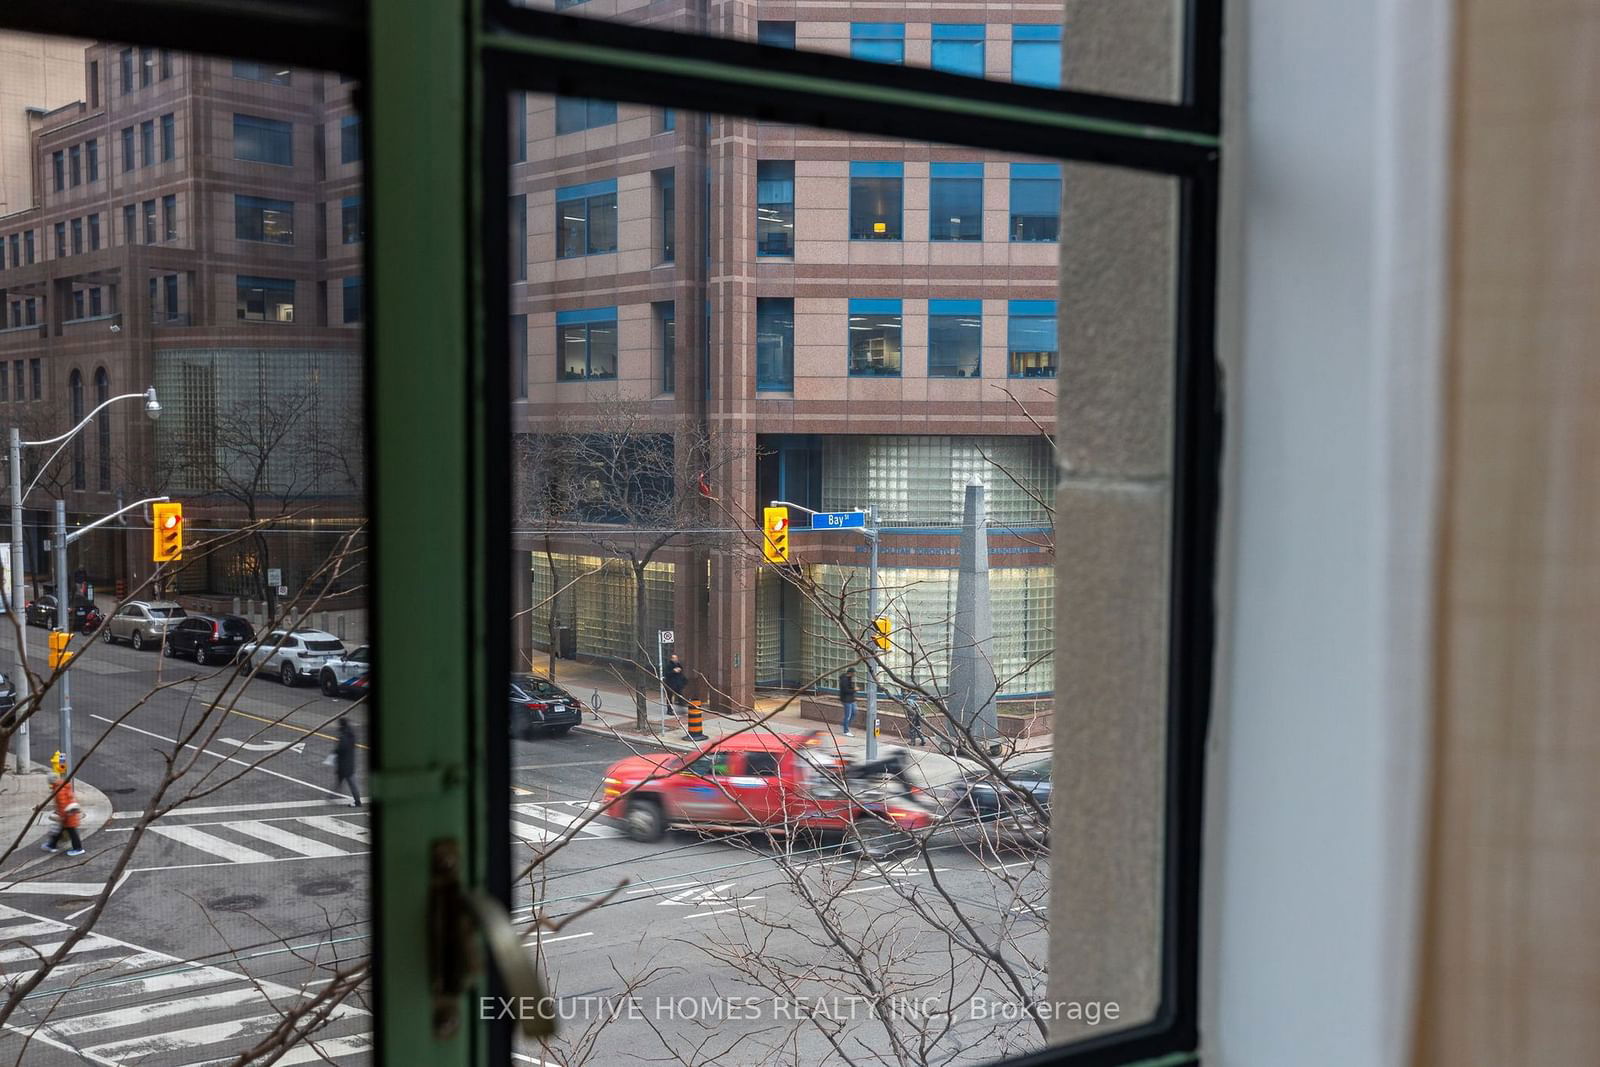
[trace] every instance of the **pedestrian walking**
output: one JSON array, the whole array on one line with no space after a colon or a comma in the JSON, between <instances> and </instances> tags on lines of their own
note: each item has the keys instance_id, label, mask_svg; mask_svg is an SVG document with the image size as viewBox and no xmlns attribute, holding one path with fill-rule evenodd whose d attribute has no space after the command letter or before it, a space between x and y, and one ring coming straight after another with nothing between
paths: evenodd
<instances>
[{"instance_id":1,"label":"pedestrian walking","mask_svg":"<svg viewBox=\"0 0 1600 1067\"><path fill-rule=\"evenodd\" d=\"M855 675L853 667L846 669L839 681L839 698L842 708L842 733L846 736L852 736L851 726L856 714L856 698Z\"/></svg>"},{"instance_id":2,"label":"pedestrian walking","mask_svg":"<svg viewBox=\"0 0 1600 1067\"><path fill-rule=\"evenodd\" d=\"M684 691L687 677L685 669L677 653L670 656L670 661L667 667L665 681L669 696L669 712L676 716L676 708L686 706Z\"/></svg>"},{"instance_id":3,"label":"pedestrian walking","mask_svg":"<svg viewBox=\"0 0 1600 1067\"><path fill-rule=\"evenodd\" d=\"M347 784L351 794L353 806L361 806L361 797L355 780L356 764L356 735L346 717L341 717L338 724L338 734L335 753L336 787Z\"/></svg>"},{"instance_id":4,"label":"pedestrian walking","mask_svg":"<svg viewBox=\"0 0 1600 1067\"><path fill-rule=\"evenodd\" d=\"M903 694L902 701L906 709L910 743L919 746L924 744L923 723L919 699L912 693L907 691Z\"/></svg>"},{"instance_id":5,"label":"pedestrian walking","mask_svg":"<svg viewBox=\"0 0 1600 1067\"><path fill-rule=\"evenodd\" d=\"M73 786L59 774L53 772L49 779L55 807L57 826L43 844L43 850L50 853L57 852L61 837L65 834L69 839L71 847L67 851L67 856L80 856L84 853L79 832L82 819L82 809L76 800Z\"/></svg>"}]
</instances>

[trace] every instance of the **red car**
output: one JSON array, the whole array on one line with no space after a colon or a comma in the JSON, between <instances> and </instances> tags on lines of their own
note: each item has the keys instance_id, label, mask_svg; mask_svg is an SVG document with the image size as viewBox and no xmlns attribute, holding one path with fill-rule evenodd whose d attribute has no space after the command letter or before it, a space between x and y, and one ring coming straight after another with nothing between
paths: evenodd
<instances>
[{"instance_id":1,"label":"red car","mask_svg":"<svg viewBox=\"0 0 1600 1067\"><path fill-rule=\"evenodd\" d=\"M658 841L670 826L704 831L827 832L843 834L847 841L885 841L929 826L935 818L899 775L901 768L895 759L852 765L820 734L740 734L689 753L666 753L630 757L613 764L605 774L601 815L621 820L629 836L638 841Z\"/></svg>"}]
</instances>

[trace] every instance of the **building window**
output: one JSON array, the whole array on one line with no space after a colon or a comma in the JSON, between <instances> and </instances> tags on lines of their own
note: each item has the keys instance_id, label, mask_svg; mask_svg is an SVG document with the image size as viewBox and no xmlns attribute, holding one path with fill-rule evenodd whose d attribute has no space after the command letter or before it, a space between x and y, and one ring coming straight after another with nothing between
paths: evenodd
<instances>
[{"instance_id":1,"label":"building window","mask_svg":"<svg viewBox=\"0 0 1600 1067\"><path fill-rule=\"evenodd\" d=\"M24 262L30 265L35 262L35 238L33 229L24 231L23 238Z\"/></svg>"},{"instance_id":2,"label":"building window","mask_svg":"<svg viewBox=\"0 0 1600 1067\"><path fill-rule=\"evenodd\" d=\"M557 312L558 379L563 381L616 379L617 375L617 356L618 348L616 307Z\"/></svg>"},{"instance_id":3,"label":"building window","mask_svg":"<svg viewBox=\"0 0 1600 1067\"><path fill-rule=\"evenodd\" d=\"M166 321L170 322L179 320L179 295L178 274L167 274L161 279L163 295L163 307L153 312L153 318L159 319L164 317ZM154 287L155 279L151 279Z\"/></svg>"},{"instance_id":4,"label":"building window","mask_svg":"<svg viewBox=\"0 0 1600 1067\"><path fill-rule=\"evenodd\" d=\"M10 402L10 367L9 363L0 363L0 402Z\"/></svg>"},{"instance_id":5,"label":"building window","mask_svg":"<svg viewBox=\"0 0 1600 1067\"><path fill-rule=\"evenodd\" d=\"M672 168L656 171L654 176L659 226L657 240L658 262L670 263L675 260L676 219L675 214L675 174Z\"/></svg>"},{"instance_id":6,"label":"building window","mask_svg":"<svg viewBox=\"0 0 1600 1067\"><path fill-rule=\"evenodd\" d=\"M1010 220L1010 239L1014 242L1052 242L1058 240L1060 227L1061 169L1059 164L1025 164L1015 163L1011 165Z\"/></svg>"},{"instance_id":7,"label":"building window","mask_svg":"<svg viewBox=\"0 0 1600 1067\"><path fill-rule=\"evenodd\" d=\"M361 242L364 238L364 230L361 207L361 196L345 196L341 202L341 224L342 242L347 245Z\"/></svg>"},{"instance_id":8,"label":"building window","mask_svg":"<svg viewBox=\"0 0 1600 1067\"><path fill-rule=\"evenodd\" d=\"M556 193L557 231L557 257L564 258L615 252L617 248L617 182L612 179L580 185L557 188Z\"/></svg>"},{"instance_id":9,"label":"building window","mask_svg":"<svg viewBox=\"0 0 1600 1067\"><path fill-rule=\"evenodd\" d=\"M934 23L932 29L931 67L935 70L975 77L983 77L985 70L985 28L983 24L942 24Z\"/></svg>"},{"instance_id":10,"label":"building window","mask_svg":"<svg viewBox=\"0 0 1600 1067\"><path fill-rule=\"evenodd\" d=\"M14 268L21 265L19 246L19 234L11 234L9 240L11 257L11 264Z\"/></svg>"},{"instance_id":11,"label":"building window","mask_svg":"<svg viewBox=\"0 0 1600 1067\"><path fill-rule=\"evenodd\" d=\"M1060 88L1062 68L1062 28L1058 25L1013 25L1012 30L1012 81L1017 84L1038 86L1048 88Z\"/></svg>"},{"instance_id":12,"label":"building window","mask_svg":"<svg viewBox=\"0 0 1600 1067\"><path fill-rule=\"evenodd\" d=\"M32 399L38 401L43 399L42 380L42 362L39 358L29 359L29 370ZM30 324L34 324L32 318L30 313ZM28 304L34 304L31 299Z\"/></svg>"},{"instance_id":13,"label":"building window","mask_svg":"<svg viewBox=\"0 0 1600 1067\"><path fill-rule=\"evenodd\" d=\"M759 160L757 164L757 256L792 256L794 251L795 202L794 164L793 160Z\"/></svg>"},{"instance_id":14,"label":"building window","mask_svg":"<svg viewBox=\"0 0 1600 1067\"><path fill-rule=\"evenodd\" d=\"M511 198L510 218L512 229L512 276L514 281L525 281L527 277L528 248L527 243L528 232L526 210L526 195L519 195Z\"/></svg>"},{"instance_id":15,"label":"building window","mask_svg":"<svg viewBox=\"0 0 1600 1067\"><path fill-rule=\"evenodd\" d=\"M248 80L277 85L291 85L292 69L276 64L269 64L235 60L232 69L233 77L237 79Z\"/></svg>"},{"instance_id":16,"label":"building window","mask_svg":"<svg viewBox=\"0 0 1600 1067\"><path fill-rule=\"evenodd\" d=\"M981 327L982 305L980 300L929 300L928 377L977 378L981 372Z\"/></svg>"},{"instance_id":17,"label":"building window","mask_svg":"<svg viewBox=\"0 0 1600 1067\"><path fill-rule=\"evenodd\" d=\"M82 218L72 218L70 222L71 243L72 253L76 255L82 254L84 250L83 238L84 234Z\"/></svg>"},{"instance_id":18,"label":"building window","mask_svg":"<svg viewBox=\"0 0 1600 1067\"><path fill-rule=\"evenodd\" d=\"M854 240L900 240L902 236L903 163L853 162L850 166L850 238Z\"/></svg>"},{"instance_id":19,"label":"building window","mask_svg":"<svg viewBox=\"0 0 1600 1067\"><path fill-rule=\"evenodd\" d=\"M172 77L173 71L172 55L171 50L163 47L160 51L160 76L161 80L166 80Z\"/></svg>"},{"instance_id":20,"label":"building window","mask_svg":"<svg viewBox=\"0 0 1600 1067\"><path fill-rule=\"evenodd\" d=\"M512 315L509 333L512 368L513 395L520 400L528 397L528 316L524 314Z\"/></svg>"},{"instance_id":21,"label":"building window","mask_svg":"<svg viewBox=\"0 0 1600 1067\"><path fill-rule=\"evenodd\" d=\"M98 109L100 105L100 97L99 64L97 60L90 60L89 67L88 87L89 91L89 105L91 109Z\"/></svg>"},{"instance_id":22,"label":"building window","mask_svg":"<svg viewBox=\"0 0 1600 1067\"><path fill-rule=\"evenodd\" d=\"M53 226L55 250L55 256L62 259L67 255L66 222L57 222Z\"/></svg>"},{"instance_id":23,"label":"building window","mask_svg":"<svg viewBox=\"0 0 1600 1067\"><path fill-rule=\"evenodd\" d=\"M121 91L124 95L132 93L134 88L133 73L133 52L131 48L125 48L119 54Z\"/></svg>"},{"instance_id":24,"label":"building window","mask_svg":"<svg viewBox=\"0 0 1600 1067\"><path fill-rule=\"evenodd\" d=\"M137 238L136 223L137 207L133 204L124 205L123 213L124 217L123 224L123 244L128 245L137 244Z\"/></svg>"},{"instance_id":25,"label":"building window","mask_svg":"<svg viewBox=\"0 0 1600 1067\"><path fill-rule=\"evenodd\" d=\"M929 233L930 241L982 241L983 196L982 192L983 168L982 163L932 163L930 167Z\"/></svg>"},{"instance_id":26,"label":"building window","mask_svg":"<svg viewBox=\"0 0 1600 1067\"><path fill-rule=\"evenodd\" d=\"M343 116L340 125L340 144L341 164L348 164L358 162L362 160L361 123L358 116Z\"/></svg>"},{"instance_id":27,"label":"building window","mask_svg":"<svg viewBox=\"0 0 1600 1067\"><path fill-rule=\"evenodd\" d=\"M174 241L178 239L178 232L177 211L176 207L177 199L175 194L168 194L163 197L162 202L164 241Z\"/></svg>"},{"instance_id":28,"label":"building window","mask_svg":"<svg viewBox=\"0 0 1600 1067\"><path fill-rule=\"evenodd\" d=\"M85 316L85 294L83 290L74 290L72 294L72 314L71 318L74 320L82 320Z\"/></svg>"},{"instance_id":29,"label":"building window","mask_svg":"<svg viewBox=\"0 0 1600 1067\"><path fill-rule=\"evenodd\" d=\"M1057 373L1058 355L1057 303L1053 300L1012 300L1008 307L1008 376L1013 377L1055 377Z\"/></svg>"},{"instance_id":30,"label":"building window","mask_svg":"<svg viewBox=\"0 0 1600 1067\"><path fill-rule=\"evenodd\" d=\"M54 191L61 192L65 190L65 153L59 150L54 152L52 156L53 172L53 181Z\"/></svg>"},{"instance_id":31,"label":"building window","mask_svg":"<svg viewBox=\"0 0 1600 1067\"><path fill-rule=\"evenodd\" d=\"M657 132L671 132L675 130L676 126L676 111L671 108L666 108L661 110L659 118L659 126Z\"/></svg>"},{"instance_id":32,"label":"building window","mask_svg":"<svg viewBox=\"0 0 1600 1067\"><path fill-rule=\"evenodd\" d=\"M233 120L235 159L288 166L293 164L292 143L292 124L288 122L236 113Z\"/></svg>"},{"instance_id":33,"label":"building window","mask_svg":"<svg viewBox=\"0 0 1600 1067\"><path fill-rule=\"evenodd\" d=\"M357 324L362 321L363 311L362 305L363 293L363 283L360 275L343 278L343 298L342 307L343 317L342 321L346 324Z\"/></svg>"},{"instance_id":34,"label":"building window","mask_svg":"<svg viewBox=\"0 0 1600 1067\"><path fill-rule=\"evenodd\" d=\"M527 117L528 95L525 91L513 94L513 163L527 162Z\"/></svg>"},{"instance_id":35,"label":"building window","mask_svg":"<svg viewBox=\"0 0 1600 1067\"><path fill-rule=\"evenodd\" d=\"M236 282L236 300L237 318L241 320L289 323L294 321L294 280L238 275Z\"/></svg>"},{"instance_id":36,"label":"building window","mask_svg":"<svg viewBox=\"0 0 1600 1067\"><path fill-rule=\"evenodd\" d=\"M294 245L294 203L289 201L241 195L235 195L236 238L240 240L289 245Z\"/></svg>"},{"instance_id":37,"label":"building window","mask_svg":"<svg viewBox=\"0 0 1600 1067\"><path fill-rule=\"evenodd\" d=\"M140 144L140 167L147 167L155 162L155 120L145 120L139 124Z\"/></svg>"},{"instance_id":38,"label":"building window","mask_svg":"<svg viewBox=\"0 0 1600 1067\"><path fill-rule=\"evenodd\" d=\"M86 143L87 180L91 183L99 181L99 152L97 139L90 139Z\"/></svg>"},{"instance_id":39,"label":"building window","mask_svg":"<svg viewBox=\"0 0 1600 1067\"><path fill-rule=\"evenodd\" d=\"M675 301L665 301L654 304L657 347L659 353L661 392L670 393L675 392L676 340L675 317Z\"/></svg>"},{"instance_id":40,"label":"building window","mask_svg":"<svg viewBox=\"0 0 1600 1067\"><path fill-rule=\"evenodd\" d=\"M175 116L172 112L160 116L161 134L161 161L172 161L175 157Z\"/></svg>"},{"instance_id":41,"label":"building window","mask_svg":"<svg viewBox=\"0 0 1600 1067\"><path fill-rule=\"evenodd\" d=\"M556 97L556 134L569 133L612 124L617 121L617 105L615 101L573 97Z\"/></svg>"},{"instance_id":42,"label":"building window","mask_svg":"<svg viewBox=\"0 0 1600 1067\"><path fill-rule=\"evenodd\" d=\"M853 376L899 376L901 372L902 311L900 299L850 299L849 304L849 374Z\"/></svg>"},{"instance_id":43,"label":"building window","mask_svg":"<svg viewBox=\"0 0 1600 1067\"><path fill-rule=\"evenodd\" d=\"M134 129L131 125L123 128L121 132L123 172L134 170L136 163L134 145Z\"/></svg>"},{"instance_id":44,"label":"building window","mask_svg":"<svg viewBox=\"0 0 1600 1067\"><path fill-rule=\"evenodd\" d=\"M91 317L100 317L103 313L102 289L97 286L89 289L89 313Z\"/></svg>"},{"instance_id":45,"label":"building window","mask_svg":"<svg viewBox=\"0 0 1600 1067\"><path fill-rule=\"evenodd\" d=\"M141 47L139 59L139 75L141 88L149 87L152 83L155 71L155 50L150 47Z\"/></svg>"},{"instance_id":46,"label":"building window","mask_svg":"<svg viewBox=\"0 0 1600 1067\"><path fill-rule=\"evenodd\" d=\"M111 426L109 412L102 410L97 417L98 454L98 486L101 491L110 491L112 478L111 463ZM95 376L95 390L97 407L106 403L110 398L109 375L104 367L97 369ZM98 296L98 288L93 293Z\"/></svg>"},{"instance_id":47,"label":"building window","mask_svg":"<svg viewBox=\"0 0 1600 1067\"><path fill-rule=\"evenodd\" d=\"M81 372L73 369L69 378L69 399L72 424L75 425L84 418L85 410L84 385ZM85 450L82 435L75 437L72 443L72 485L75 490L82 490L86 487Z\"/></svg>"},{"instance_id":48,"label":"building window","mask_svg":"<svg viewBox=\"0 0 1600 1067\"><path fill-rule=\"evenodd\" d=\"M792 298L756 298L756 364L757 390L793 391L794 346L794 302Z\"/></svg>"},{"instance_id":49,"label":"building window","mask_svg":"<svg viewBox=\"0 0 1600 1067\"><path fill-rule=\"evenodd\" d=\"M68 178L70 186L75 187L81 185L82 177L81 146L71 145L68 150Z\"/></svg>"},{"instance_id":50,"label":"building window","mask_svg":"<svg viewBox=\"0 0 1600 1067\"><path fill-rule=\"evenodd\" d=\"M143 229L143 243L148 244L153 244L157 242L156 232L157 219L156 208L156 201L152 199L143 202L142 207Z\"/></svg>"},{"instance_id":51,"label":"building window","mask_svg":"<svg viewBox=\"0 0 1600 1067\"><path fill-rule=\"evenodd\" d=\"M851 24L851 56L856 59L901 65L904 61L904 23L871 23L859 22Z\"/></svg>"},{"instance_id":52,"label":"building window","mask_svg":"<svg viewBox=\"0 0 1600 1067\"><path fill-rule=\"evenodd\" d=\"M100 213L94 213L87 216L88 228L88 244L90 252L99 250L101 243Z\"/></svg>"},{"instance_id":53,"label":"building window","mask_svg":"<svg viewBox=\"0 0 1600 1067\"><path fill-rule=\"evenodd\" d=\"M758 20L758 43L771 46L791 49L795 48L795 22L791 20Z\"/></svg>"}]
</instances>

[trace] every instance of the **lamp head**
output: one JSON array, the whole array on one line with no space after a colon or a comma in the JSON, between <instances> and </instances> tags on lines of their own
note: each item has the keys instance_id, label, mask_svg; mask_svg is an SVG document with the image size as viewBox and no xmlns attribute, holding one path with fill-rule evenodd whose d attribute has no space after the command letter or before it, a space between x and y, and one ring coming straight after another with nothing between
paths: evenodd
<instances>
[{"instance_id":1,"label":"lamp head","mask_svg":"<svg viewBox=\"0 0 1600 1067\"><path fill-rule=\"evenodd\" d=\"M161 406L157 399L155 387L151 386L147 391L145 395L146 399L145 410L148 416L153 420L158 419L161 413Z\"/></svg>"}]
</instances>

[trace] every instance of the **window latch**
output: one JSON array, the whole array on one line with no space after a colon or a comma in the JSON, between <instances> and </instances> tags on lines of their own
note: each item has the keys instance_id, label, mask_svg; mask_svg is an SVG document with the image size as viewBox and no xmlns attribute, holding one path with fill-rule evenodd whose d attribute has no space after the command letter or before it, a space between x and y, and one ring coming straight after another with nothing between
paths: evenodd
<instances>
[{"instance_id":1,"label":"window latch","mask_svg":"<svg viewBox=\"0 0 1600 1067\"><path fill-rule=\"evenodd\" d=\"M460 875L460 845L454 838L434 841L431 857L428 927L428 955L433 1001L432 1021L435 1038L450 1039L460 1029L462 998L472 980L483 972L478 934L489 949L489 957L511 1002L519 1007L515 1013L522 1035L534 1039L545 1039L555 1034L555 1012L547 1010L543 983L503 904L483 890L463 888Z\"/></svg>"}]
</instances>

